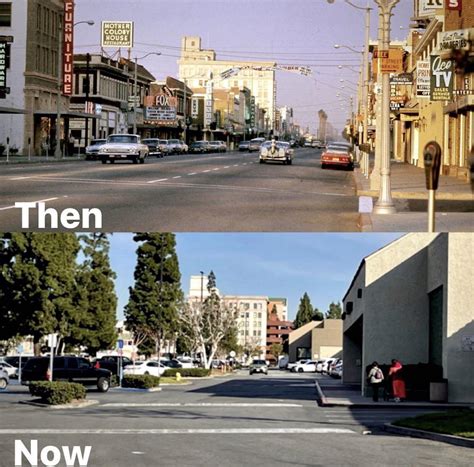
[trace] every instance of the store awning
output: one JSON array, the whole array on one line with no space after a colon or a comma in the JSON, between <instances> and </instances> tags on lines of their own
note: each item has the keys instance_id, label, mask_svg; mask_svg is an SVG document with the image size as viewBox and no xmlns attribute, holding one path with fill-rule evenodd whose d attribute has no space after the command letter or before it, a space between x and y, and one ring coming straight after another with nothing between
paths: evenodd
<instances>
[{"instance_id":1,"label":"store awning","mask_svg":"<svg viewBox=\"0 0 474 467\"><path fill-rule=\"evenodd\" d=\"M29 112L23 109L12 108L6 107L1 107L0 105L0 114L25 114L29 113Z\"/></svg>"},{"instance_id":2,"label":"store awning","mask_svg":"<svg viewBox=\"0 0 474 467\"><path fill-rule=\"evenodd\" d=\"M84 118L99 119L102 117L99 115L91 114L83 112L73 111L61 111L60 113L61 117L78 118ZM35 115L43 117L55 118L57 116L57 112L53 111L44 111L38 110L34 112L34 116Z\"/></svg>"}]
</instances>

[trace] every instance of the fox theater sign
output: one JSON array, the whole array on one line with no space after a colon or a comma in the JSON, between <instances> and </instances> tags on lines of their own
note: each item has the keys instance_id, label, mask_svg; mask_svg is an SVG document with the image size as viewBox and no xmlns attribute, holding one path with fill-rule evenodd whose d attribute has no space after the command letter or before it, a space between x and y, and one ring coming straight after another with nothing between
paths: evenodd
<instances>
[{"instance_id":1,"label":"fox theater sign","mask_svg":"<svg viewBox=\"0 0 474 467\"><path fill-rule=\"evenodd\" d=\"M155 125L168 126L176 126L177 122L177 98L169 93L162 93L154 96L147 96L145 99L145 119L146 121Z\"/></svg>"},{"instance_id":2,"label":"fox theater sign","mask_svg":"<svg viewBox=\"0 0 474 467\"><path fill-rule=\"evenodd\" d=\"M64 20L63 43L63 95L72 95L73 87L73 36L74 14L74 0L64 0Z\"/></svg>"}]
</instances>

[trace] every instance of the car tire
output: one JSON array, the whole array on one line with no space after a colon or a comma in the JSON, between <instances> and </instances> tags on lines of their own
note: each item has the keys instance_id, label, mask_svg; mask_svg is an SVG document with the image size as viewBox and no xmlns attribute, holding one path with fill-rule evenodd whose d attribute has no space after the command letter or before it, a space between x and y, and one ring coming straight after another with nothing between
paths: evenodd
<instances>
[{"instance_id":1,"label":"car tire","mask_svg":"<svg viewBox=\"0 0 474 467\"><path fill-rule=\"evenodd\" d=\"M111 159L110 162L112 164L116 163L115 162L115 159Z\"/></svg>"},{"instance_id":2,"label":"car tire","mask_svg":"<svg viewBox=\"0 0 474 467\"><path fill-rule=\"evenodd\" d=\"M303 368L299 368L298 371L299 373L303 373L304 372Z\"/></svg>"},{"instance_id":3,"label":"car tire","mask_svg":"<svg viewBox=\"0 0 474 467\"><path fill-rule=\"evenodd\" d=\"M107 162L107 160L105 159L103 159L101 160L102 164L106 164Z\"/></svg>"},{"instance_id":4,"label":"car tire","mask_svg":"<svg viewBox=\"0 0 474 467\"><path fill-rule=\"evenodd\" d=\"M287 162L288 165L292 165L292 161L290 158Z\"/></svg>"},{"instance_id":5,"label":"car tire","mask_svg":"<svg viewBox=\"0 0 474 467\"><path fill-rule=\"evenodd\" d=\"M8 384L7 380L4 378L0 378L0 390L5 390L7 388Z\"/></svg>"},{"instance_id":6,"label":"car tire","mask_svg":"<svg viewBox=\"0 0 474 467\"><path fill-rule=\"evenodd\" d=\"M145 162L145 157L141 158L140 158L139 162L141 163L139 164L144 164Z\"/></svg>"},{"instance_id":7,"label":"car tire","mask_svg":"<svg viewBox=\"0 0 474 467\"><path fill-rule=\"evenodd\" d=\"M260 164L264 164L266 162L262 159L259 160Z\"/></svg>"},{"instance_id":8,"label":"car tire","mask_svg":"<svg viewBox=\"0 0 474 467\"><path fill-rule=\"evenodd\" d=\"M132 160L133 162L133 164L138 164L138 157L135 156Z\"/></svg>"},{"instance_id":9,"label":"car tire","mask_svg":"<svg viewBox=\"0 0 474 467\"><path fill-rule=\"evenodd\" d=\"M102 378L99 378L97 383L97 387L99 391L104 393L108 391L110 387L110 380L104 377L100 377Z\"/></svg>"}]
</instances>

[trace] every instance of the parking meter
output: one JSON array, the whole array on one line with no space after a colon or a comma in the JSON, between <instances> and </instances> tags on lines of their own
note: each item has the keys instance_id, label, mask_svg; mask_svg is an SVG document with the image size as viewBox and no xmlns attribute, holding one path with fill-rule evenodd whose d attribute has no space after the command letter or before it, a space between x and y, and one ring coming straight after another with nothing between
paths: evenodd
<instances>
[{"instance_id":1,"label":"parking meter","mask_svg":"<svg viewBox=\"0 0 474 467\"><path fill-rule=\"evenodd\" d=\"M440 172L441 160L441 148L439 144L434 141L430 141L425 147L423 152L425 171L426 182L426 186L427 190L438 190L438 185Z\"/></svg>"},{"instance_id":2,"label":"parking meter","mask_svg":"<svg viewBox=\"0 0 474 467\"><path fill-rule=\"evenodd\" d=\"M426 185L428 192L428 232L435 232L435 192L438 188L441 162L441 146L436 142L431 140L425 147L423 153L425 169Z\"/></svg>"}]
</instances>

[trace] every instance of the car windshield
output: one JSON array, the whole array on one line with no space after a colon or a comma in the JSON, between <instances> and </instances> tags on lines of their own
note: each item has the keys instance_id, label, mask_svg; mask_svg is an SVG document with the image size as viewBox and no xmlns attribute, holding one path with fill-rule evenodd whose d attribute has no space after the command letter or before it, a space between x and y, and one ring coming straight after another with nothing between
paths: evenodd
<instances>
[{"instance_id":1,"label":"car windshield","mask_svg":"<svg viewBox=\"0 0 474 467\"><path fill-rule=\"evenodd\" d=\"M104 139L96 139L91 141L91 145L101 145L106 143L106 140Z\"/></svg>"},{"instance_id":2,"label":"car windshield","mask_svg":"<svg viewBox=\"0 0 474 467\"><path fill-rule=\"evenodd\" d=\"M266 364L265 360L253 360L252 364L255 365L264 365Z\"/></svg>"},{"instance_id":3,"label":"car windshield","mask_svg":"<svg viewBox=\"0 0 474 467\"><path fill-rule=\"evenodd\" d=\"M174 139L172 139L168 141L169 143L174 144L179 144L180 142L181 141Z\"/></svg>"},{"instance_id":4,"label":"car windshield","mask_svg":"<svg viewBox=\"0 0 474 467\"><path fill-rule=\"evenodd\" d=\"M289 147L289 143L287 142L276 141L274 145L278 148L287 148ZM265 141L267 142L263 143L262 147L267 148L271 147L272 146L272 142L270 141Z\"/></svg>"},{"instance_id":5,"label":"car windshield","mask_svg":"<svg viewBox=\"0 0 474 467\"><path fill-rule=\"evenodd\" d=\"M117 143L132 144L137 143L137 136L133 135L112 135L108 137L108 143Z\"/></svg>"},{"instance_id":6,"label":"car windshield","mask_svg":"<svg viewBox=\"0 0 474 467\"><path fill-rule=\"evenodd\" d=\"M336 152L345 153L349 152L349 148L340 146L333 146L329 145L327 149L328 152Z\"/></svg>"},{"instance_id":7,"label":"car windshield","mask_svg":"<svg viewBox=\"0 0 474 467\"><path fill-rule=\"evenodd\" d=\"M158 144L158 140L154 139L145 139L144 138L143 143L148 144Z\"/></svg>"}]
</instances>

